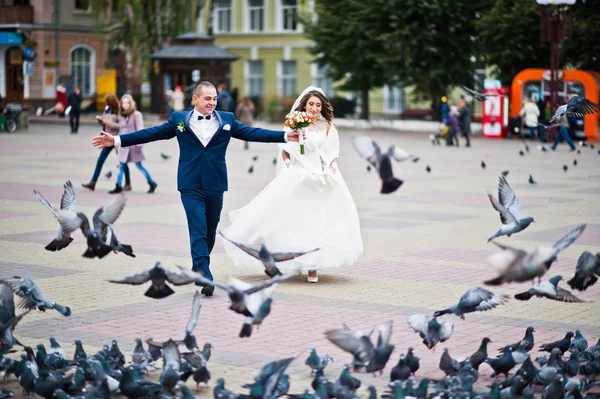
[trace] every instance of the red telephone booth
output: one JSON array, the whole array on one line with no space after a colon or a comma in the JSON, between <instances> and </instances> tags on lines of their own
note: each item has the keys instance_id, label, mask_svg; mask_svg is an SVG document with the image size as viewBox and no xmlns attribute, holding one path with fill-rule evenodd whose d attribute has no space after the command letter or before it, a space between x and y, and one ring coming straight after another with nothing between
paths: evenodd
<instances>
[{"instance_id":1,"label":"red telephone booth","mask_svg":"<svg viewBox=\"0 0 600 399\"><path fill-rule=\"evenodd\" d=\"M488 97L482 105L482 135L486 138L501 138L506 135L509 124L509 98L510 90L507 88L500 87L502 88L487 88L484 90L484 94L496 94L496 96Z\"/></svg>"}]
</instances>

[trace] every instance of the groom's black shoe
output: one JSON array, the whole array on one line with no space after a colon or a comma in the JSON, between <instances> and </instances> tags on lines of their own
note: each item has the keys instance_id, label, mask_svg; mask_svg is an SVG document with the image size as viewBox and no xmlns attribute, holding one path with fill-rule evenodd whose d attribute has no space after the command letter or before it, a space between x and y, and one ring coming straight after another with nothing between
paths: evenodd
<instances>
[{"instance_id":1,"label":"groom's black shoe","mask_svg":"<svg viewBox=\"0 0 600 399\"><path fill-rule=\"evenodd\" d=\"M200 282L196 281L195 284L202 287L201 293L206 296L212 296L214 292L214 286L208 286ZM203 270L195 269L192 266L192 270L201 274L206 278L212 281L213 281L213 277L212 274L209 269L207 270Z\"/></svg>"},{"instance_id":2,"label":"groom's black shoe","mask_svg":"<svg viewBox=\"0 0 600 399\"><path fill-rule=\"evenodd\" d=\"M212 286L206 286L202 288L201 293L202 294L208 297L214 296L213 295L214 291L214 287Z\"/></svg>"}]
</instances>

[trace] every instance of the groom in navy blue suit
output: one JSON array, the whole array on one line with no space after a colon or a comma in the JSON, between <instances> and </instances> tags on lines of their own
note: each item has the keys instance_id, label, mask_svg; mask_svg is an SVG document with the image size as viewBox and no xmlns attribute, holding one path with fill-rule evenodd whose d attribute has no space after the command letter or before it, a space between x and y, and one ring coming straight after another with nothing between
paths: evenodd
<instances>
[{"instance_id":1,"label":"groom in navy blue suit","mask_svg":"<svg viewBox=\"0 0 600 399\"><path fill-rule=\"evenodd\" d=\"M237 121L231 112L215 111L217 96L216 88L209 82L204 81L198 83L194 91L193 100L196 106L191 111L173 112L167 122L155 127L144 129L120 136L113 136L103 131L101 136L93 137L93 145L99 148L108 147L126 147L161 140L177 138L180 150L177 179L178 189L187 217L193 263L192 270L202 273L206 278L213 280L210 268L210 255L215 243L217 226L219 222L223 201L223 194L228 188L226 162L225 158L226 150L231 138L249 141L282 143L288 141L297 141L299 133L294 131L287 132L270 130L245 126ZM215 287L204 286L202 290L203 295L212 296Z\"/></svg>"}]
</instances>

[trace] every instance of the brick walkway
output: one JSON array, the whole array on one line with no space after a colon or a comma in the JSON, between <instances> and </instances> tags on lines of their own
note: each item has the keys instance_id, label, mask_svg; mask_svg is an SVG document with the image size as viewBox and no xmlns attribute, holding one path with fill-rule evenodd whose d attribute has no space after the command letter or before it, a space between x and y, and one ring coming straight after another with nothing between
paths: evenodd
<instances>
[{"instance_id":1,"label":"brick walkway","mask_svg":"<svg viewBox=\"0 0 600 399\"><path fill-rule=\"evenodd\" d=\"M422 157L419 163L395 164L395 173L406 181L397 193L387 196L378 195L379 179L352 150L350 131L342 131L340 166L360 212L365 252L358 264L321 274L319 284L307 284L305 275L277 288L272 313L250 340L237 337L243 318L227 310L227 297L221 292L204 299L196 334L200 342L211 342L215 347L209 365L214 379L225 377L229 388L243 392L239 385L251 381L261 366L270 361L287 356L299 356L290 368L293 392L302 392L310 380L304 361L311 347L336 359L326 372L334 380L344 364L352 359L324 339L324 330L341 327L342 322L365 332L385 320L394 320L392 340L397 347L383 377L361 376L364 384L385 387L392 366L410 345L422 361L418 376L443 377L437 363L444 347L448 347L452 356L463 358L476 349L482 337L491 337L493 349L520 339L526 326L534 325L536 342L560 340L565 332L578 327L594 344L600 335L600 283L579 296L589 302L569 305L539 298L523 303L514 300L490 312L466 315L466 321L444 315L455 322L454 336L434 352L427 351L405 321L414 312L430 312L454 303L467 288L495 275L484 259L496 248L486 242L501 223L486 196L487 189L496 190L499 172L509 170L508 180L520 198L524 214L537 219L526 231L501 242L528 249L555 241L579 223L589 223L584 235L552 266L551 275L560 273L567 279L572 276L576 260L583 250L600 251L600 171L600 156L595 149L581 147L581 154L570 153L564 144L555 152L544 153L531 146L531 152L519 157L520 142L473 139L473 149L432 147L425 135L365 131L384 145L394 143ZM146 145L146 166L160 186L154 195L145 194L148 187L140 173L132 167L133 192L129 193L127 206L117 224L120 239L134 246L137 259L111 254L101 261L83 259L84 240L78 232L71 247L54 254L43 249L58 228L53 217L33 196L34 187L57 206L65 180L71 179L76 187L78 209L89 214L112 198L106 192L114 186L116 158L111 154L94 193L79 187L91 177L98 153L89 142L98 129L84 125L78 135L69 135L66 125L35 123L26 132L0 136L0 276L24 275L34 278L49 297L72 308L73 315L66 319L54 312L30 314L18 327L17 336L26 344L46 343L52 334L72 353L72 339L81 339L90 353L117 337L122 349L132 350L134 337L182 338L189 314L194 286L179 287L171 297L157 301L142 296L146 288L112 285L107 280L150 267L158 260L166 266L190 265L186 219L176 190L177 144L174 140ZM242 142L232 141L228 154L230 189L226 196L221 227L228 225L227 212L245 204L267 184L274 174L275 145L250 143L250 151L244 151ZM261 271L234 268L218 242L212 258L214 276L223 282L230 275L253 283L265 280ZM497 291L512 294L527 288L528 284L499 287ZM492 369L482 365L480 383L487 383ZM533 187L527 183L530 172L539 183ZM112 168L112 180L102 177ZM165 162L160 152L173 156ZM488 166L484 171L479 165L483 159ZM213 397L206 390L198 397ZM567 173L562 170L563 163L570 165ZM246 172L254 164L254 174Z\"/></svg>"}]
</instances>

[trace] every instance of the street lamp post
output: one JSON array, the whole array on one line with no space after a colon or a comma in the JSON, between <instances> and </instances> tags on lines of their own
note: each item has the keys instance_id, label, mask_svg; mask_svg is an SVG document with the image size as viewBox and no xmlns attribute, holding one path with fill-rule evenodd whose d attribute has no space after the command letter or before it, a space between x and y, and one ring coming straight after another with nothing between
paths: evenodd
<instances>
[{"instance_id":1,"label":"street lamp post","mask_svg":"<svg viewBox=\"0 0 600 399\"><path fill-rule=\"evenodd\" d=\"M559 54L559 46L565 36L565 30L569 38L571 33L571 21L572 19L570 6L575 4L576 0L535 0L541 6L540 11L540 40L550 42L550 110L553 115L559 105L557 97L558 91L558 83L563 77L558 75L560 71Z\"/></svg>"}]
</instances>

